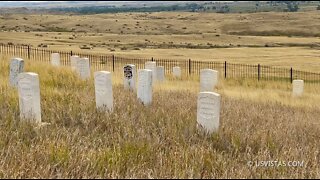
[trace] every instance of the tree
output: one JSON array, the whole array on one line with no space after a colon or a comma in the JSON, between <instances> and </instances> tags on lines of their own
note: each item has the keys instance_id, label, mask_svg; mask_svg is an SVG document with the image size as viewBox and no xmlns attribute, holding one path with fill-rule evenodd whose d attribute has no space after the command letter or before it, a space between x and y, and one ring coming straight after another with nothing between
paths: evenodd
<instances>
[{"instance_id":1,"label":"tree","mask_svg":"<svg viewBox=\"0 0 320 180\"><path fill-rule=\"evenodd\" d=\"M318 5L317 10L320 10L320 5Z\"/></svg>"},{"instance_id":2,"label":"tree","mask_svg":"<svg viewBox=\"0 0 320 180\"><path fill-rule=\"evenodd\" d=\"M230 9L228 5L225 5L221 7L220 8L217 12L218 13L226 13L230 12Z\"/></svg>"},{"instance_id":3,"label":"tree","mask_svg":"<svg viewBox=\"0 0 320 180\"><path fill-rule=\"evenodd\" d=\"M296 2L292 2L291 1L287 2L284 2L287 4L287 8L289 12L297 12L299 8L297 3Z\"/></svg>"}]
</instances>

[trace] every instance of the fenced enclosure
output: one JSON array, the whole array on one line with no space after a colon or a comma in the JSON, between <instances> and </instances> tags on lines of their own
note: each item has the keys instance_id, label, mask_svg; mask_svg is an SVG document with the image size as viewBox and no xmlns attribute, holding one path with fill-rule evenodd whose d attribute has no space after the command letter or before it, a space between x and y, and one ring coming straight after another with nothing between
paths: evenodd
<instances>
[{"instance_id":1,"label":"fenced enclosure","mask_svg":"<svg viewBox=\"0 0 320 180\"><path fill-rule=\"evenodd\" d=\"M110 54L95 54L61 51L39 48L35 48L28 46L19 46L3 44L0 44L0 53L6 55L10 55L14 57L19 57L33 61L50 62L51 53L59 53L61 65L66 66L70 66L70 56L76 55L89 58L90 66L97 70L104 70L112 72L117 71L123 71L123 67L127 64L132 64L136 65L137 69L143 69L146 61L155 61L158 66L164 66L165 74L172 74L173 67L178 66L181 68L182 74L184 76L199 75L201 69L213 69L219 71L220 77L236 79L250 79L291 82L295 79L302 79L305 83L312 84L320 84L320 73L295 70L291 68L283 68L270 66L245 64L228 63L227 61L223 62L211 61L198 61L189 59L185 60L164 59L158 58L132 58L117 56Z\"/></svg>"}]
</instances>

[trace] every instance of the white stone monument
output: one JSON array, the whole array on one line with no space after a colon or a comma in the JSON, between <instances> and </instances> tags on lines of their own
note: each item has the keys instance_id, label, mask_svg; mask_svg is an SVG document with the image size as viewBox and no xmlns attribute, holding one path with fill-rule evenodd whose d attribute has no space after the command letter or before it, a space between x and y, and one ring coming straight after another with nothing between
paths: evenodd
<instances>
[{"instance_id":1,"label":"white stone monument","mask_svg":"<svg viewBox=\"0 0 320 180\"><path fill-rule=\"evenodd\" d=\"M58 53L52 53L51 56L51 64L54 66L60 66L60 54Z\"/></svg>"},{"instance_id":2,"label":"white stone monument","mask_svg":"<svg viewBox=\"0 0 320 180\"><path fill-rule=\"evenodd\" d=\"M80 57L76 55L72 55L74 56L70 56L71 69L74 70L76 69L76 62Z\"/></svg>"},{"instance_id":3,"label":"white stone monument","mask_svg":"<svg viewBox=\"0 0 320 180\"><path fill-rule=\"evenodd\" d=\"M293 96L298 97L303 95L304 87L304 81L302 80L293 80L293 84L292 82L293 88Z\"/></svg>"},{"instance_id":4,"label":"white stone monument","mask_svg":"<svg viewBox=\"0 0 320 180\"><path fill-rule=\"evenodd\" d=\"M112 82L111 73L107 71L99 71L94 73L95 91L96 106L98 109L102 109L108 111L112 111L113 109L113 99Z\"/></svg>"},{"instance_id":5,"label":"white stone monument","mask_svg":"<svg viewBox=\"0 0 320 180\"><path fill-rule=\"evenodd\" d=\"M156 74L157 76L156 69L156 62L151 61L147 61L146 63L145 61L145 69L153 70L152 71L152 78L153 82L152 80L152 84L153 86L154 82L156 82L157 78Z\"/></svg>"},{"instance_id":6,"label":"white stone monument","mask_svg":"<svg viewBox=\"0 0 320 180\"><path fill-rule=\"evenodd\" d=\"M176 66L174 67L173 68L173 76L177 78L181 78L181 68L177 66Z\"/></svg>"},{"instance_id":7,"label":"white stone monument","mask_svg":"<svg viewBox=\"0 0 320 180\"><path fill-rule=\"evenodd\" d=\"M221 98L219 94L212 92L200 92L198 96L197 113L197 119L198 127L205 130L206 132L210 134L216 132L218 132L219 127L220 109L220 100Z\"/></svg>"},{"instance_id":8,"label":"white stone monument","mask_svg":"<svg viewBox=\"0 0 320 180\"><path fill-rule=\"evenodd\" d=\"M24 70L24 60L20 58L13 58L11 61L10 66L10 70L9 81L11 86L16 87L18 86L18 74L23 72Z\"/></svg>"},{"instance_id":9,"label":"white stone monument","mask_svg":"<svg viewBox=\"0 0 320 180\"><path fill-rule=\"evenodd\" d=\"M210 69L202 69L200 72L200 92L209 91L213 91L218 82L218 71L217 71Z\"/></svg>"},{"instance_id":10,"label":"white stone monument","mask_svg":"<svg viewBox=\"0 0 320 180\"><path fill-rule=\"evenodd\" d=\"M124 88L127 89L132 90L130 91L135 91L136 85L136 66L132 64L128 64L123 68L124 70Z\"/></svg>"},{"instance_id":11,"label":"white stone monument","mask_svg":"<svg viewBox=\"0 0 320 180\"><path fill-rule=\"evenodd\" d=\"M20 114L20 118L24 120L32 121L37 123L41 123L41 117L40 98L40 94L39 79L38 74L29 72L25 73L20 73L18 76L18 86L19 100Z\"/></svg>"},{"instance_id":12,"label":"white stone monument","mask_svg":"<svg viewBox=\"0 0 320 180\"><path fill-rule=\"evenodd\" d=\"M76 62L76 67L77 71L81 78L81 79L85 80L90 78L90 68L89 59L87 58L79 58Z\"/></svg>"},{"instance_id":13,"label":"white stone monument","mask_svg":"<svg viewBox=\"0 0 320 180\"><path fill-rule=\"evenodd\" d=\"M158 80L160 82L165 81L165 71L164 66L158 66L157 65L156 70L157 76L156 74L157 78L157 82Z\"/></svg>"},{"instance_id":14,"label":"white stone monument","mask_svg":"<svg viewBox=\"0 0 320 180\"><path fill-rule=\"evenodd\" d=\"M138 80L137 95L138 99L140 99L144 105L148 105L151 104L152 98L152 71L148 69L142 69L138 70Z\"/></svg>"}]
</instances>

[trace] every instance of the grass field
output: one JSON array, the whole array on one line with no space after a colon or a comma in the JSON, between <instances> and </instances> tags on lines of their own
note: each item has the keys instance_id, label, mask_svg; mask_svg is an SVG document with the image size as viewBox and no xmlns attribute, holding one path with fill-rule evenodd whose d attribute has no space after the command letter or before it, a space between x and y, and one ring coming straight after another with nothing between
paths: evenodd
<instances>
[{"instance_id":1,"label":"grass field","mask_svg":"<svg viewBox=\"0 0 320 180\"><path fill-rule=\"evenodd\" d=\"M42 121L52 124L41 128L33 128L32 124L20 121L17 89L8 86L10 57L0 54L0 178L7 178L320 178L320 120L320 85L305 84L305 92L301 98L292 98L292 84L287 82L260 81L249 79L236 80L220 78L215 92L221 94L220 128L217 134L205 135L196 129L197 97L199 90L199 76L183 77L181 81L168 75L165 82L156 84L153 90L153 103L146 108L138 101L135 93L125 91L122 84L122 72L112 72L114 103L114 109L112 113L99 112L95 107L93 76L90 80L83 81L68 67L57 68L41 62L26 59L25 71L39 73L40 85ZM320 72L319 50L320 46L320 15L318 11L306 11L302 7L301 12L293 13L276 12L260 13L234 13L230 14L175 12L101 14L97 15L49 15L45 14L23 15L0 15L0 43L19 45L26 44L35 47L47 45L47 49L68 51L113 54L126 57L162 58L173 59L211 60L285 67L307 71ZM283 162L281 166L262 166L267 161ZM292 167L282 165L293 160L302 166ZM93 49L80 49L84 44ZM260 166L254 166L258 160ZM91 69L92 76L95 69Z\"/></svg>"},{"instance_id":2,"label":"grass field","mask_svg":"<svg viewBox=\"0 0 320 180\"><path fill-rule=\"evenodd\" d=\"M206 136L196 130L196 106L197 94L199 85L196 78L185 79L184 81L174 80L170 76L164 84L158 84L154 89L152 106L145 107L137 101L136 94L123 90L121 75L113 72L114 112L109 114L95 110L94 88L93 80L82 81L67 67L55 68L43 63L26 62L25 71L38 73L40 78L42 121L52 124L41 129L34 129L30 124L19 122L18 96L17 91L8 86L8 57L1 57L0 66L0 76L3 81L0 82L0 129L0 177L5 178L164 178L314 178L320 178L319 129L319 87L307 86L304 97L295 99L291 97L291 84L248 81L221 81L216 91L222 95L220 127L219 133L210 136ZM299 161L303 165L299 167L266 167L248 166L248 161Z\"/></svg>"},{"instance_id":3,"label":"grass field","mask_svg":"<svg viewBox=\"0 0 320 180\"><path fill-rule=\"evenodd\" d=\"M175 12L135 13L124 13L89 15L13 15L0 15L0 26L4 32L0 32L0 43L29 44L36 47L44 43L50 49L68 50L121 55L133 57L150 57L177 59L210 60L257 64L291 67L302 70L320 72L319 53L320 38L319 34L320 26L319 22L320 17L317 11L291 13L281 12L247 13L235 13L229 14L207 13ZM89 50L79 48L84 45L93 48Z\"/></svg>"}]
</instances>

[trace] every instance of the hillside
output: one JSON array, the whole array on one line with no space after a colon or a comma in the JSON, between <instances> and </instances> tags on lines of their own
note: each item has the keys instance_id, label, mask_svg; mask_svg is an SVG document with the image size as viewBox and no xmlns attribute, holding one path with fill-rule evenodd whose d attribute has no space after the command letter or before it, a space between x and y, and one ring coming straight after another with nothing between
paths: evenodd
<instances>
[{"instance_id":1,"label":"hillside","mask_svg":"<svg viewBox=\"0 0 320 180\"><path fill-rule=\"evenodd\" d=\"M320 15L315 11L299 12L292 13L274 12L246 14L229 14L207 13L177 12L137 13L125 13L90 15L50 15L46 14L40 15L6 15L0 16L0 26L2 30L0 34L0 43L20 45L30 45L34 47L42 47L51 49L122 55L132 57L182 59L227 61L232 62L272 65L311 71L320 72L320 67L318 51L320 44L319 32L320 28ZM79 49L85 45L88 49Z\"/></svg>"}]
</instances>

